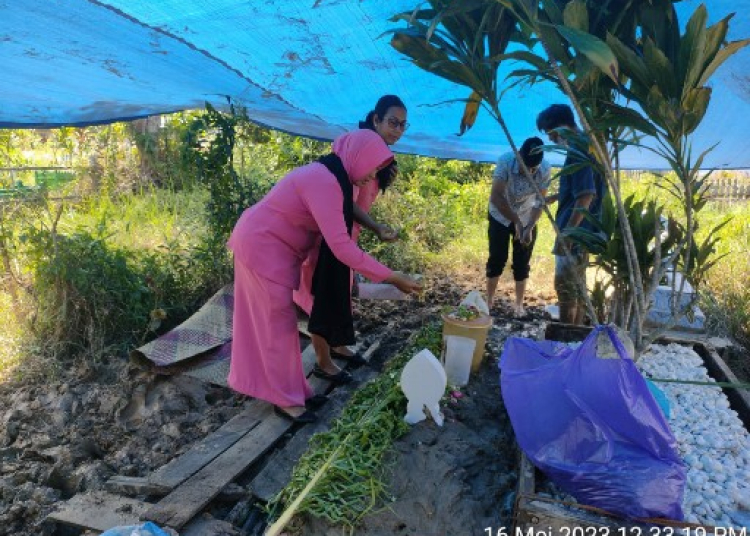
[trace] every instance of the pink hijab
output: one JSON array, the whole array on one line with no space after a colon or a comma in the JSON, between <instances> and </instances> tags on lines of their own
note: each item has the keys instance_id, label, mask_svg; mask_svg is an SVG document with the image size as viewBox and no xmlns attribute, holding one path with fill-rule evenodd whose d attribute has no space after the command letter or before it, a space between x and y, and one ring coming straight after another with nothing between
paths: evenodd
<instances>
[{"instance_id":1,"label":"pink hijab","mask_svg":"<svg viewBox=\"0 0 750 536\"><path fill-rule=\"evenodd\" d=\"M359 129L347 133L335 139L333 143L333 152L341 158L343 165L352 181L360 179L380 166L387 164L393 159L393 154L380 135L373 131L364 129Z\"/></svg>"}]
</instances>

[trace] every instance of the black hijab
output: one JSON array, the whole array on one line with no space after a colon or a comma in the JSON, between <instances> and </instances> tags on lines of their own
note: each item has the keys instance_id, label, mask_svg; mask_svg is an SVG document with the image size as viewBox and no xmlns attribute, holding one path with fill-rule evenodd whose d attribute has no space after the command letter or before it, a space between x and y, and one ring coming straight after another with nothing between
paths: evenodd
<instances>
[{"instance_id":1,"label":"black hijab","mask_svg":"<svg viewBox=\"0 0 750 536\"><path fill-rule=\"evenodd\" d=\"M315 298L308 323L309 332L323 337L330 346L340 346L354 344L355 340L351 303L351 269L335 257L327 243L323 237L312 283L311 292ZM353 203L353 186L340 158L332 153L318 159L336 177L343 194L343 213L348 233L351 237L354 218Z\"/></svg>"}]
</instances>

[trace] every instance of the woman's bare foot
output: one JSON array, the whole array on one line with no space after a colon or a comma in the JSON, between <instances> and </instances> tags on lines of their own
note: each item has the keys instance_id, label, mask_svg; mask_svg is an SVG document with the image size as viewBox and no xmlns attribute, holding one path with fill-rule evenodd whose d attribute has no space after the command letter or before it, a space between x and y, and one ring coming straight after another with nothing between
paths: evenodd
<instances>
[{"instance_id":1,"label":"woman's bare foot","mask_svg":"<svg viewBox=\"0 0 750 536\"><path fill-rule=\"evenodd\" d=\"M515 317L522 317L526 315L525 308L521 305L514 305L513 308L513 313Z\"/></svg>"}]
</instances>

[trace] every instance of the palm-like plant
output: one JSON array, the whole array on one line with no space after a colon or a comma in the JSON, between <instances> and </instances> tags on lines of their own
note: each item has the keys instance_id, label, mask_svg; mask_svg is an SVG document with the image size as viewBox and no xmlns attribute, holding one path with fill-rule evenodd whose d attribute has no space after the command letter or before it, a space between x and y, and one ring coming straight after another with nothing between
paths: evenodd
<instances>
[{"instance_id":1,"label":"palm-like plant","mask_svg":"<svg viewBox=\"0 0 750 536\"><path fill-rule=\"evenodd\" d=\"M703 161L710 148L693 158L690 137L705 116L711 96L711 89L707 84L709 79L726 60L739 50L750 43L748 39L727 43L726 38L732 14L711 26L706 27L708 16L705 6L700 5L691 16L682 36L676 29L666 32L656 24L644 25L641 38L634 44L627 44L613 34L607 34L607 43L617 58L623 74L630 82L619 91L627 98L639 105L645 116L634 110L615 106L610 107L615 121L625 113L630 117L637 117L634 127L655 138L658 143L655 152L664 158L674 172L673 177L666 176L661 186L679 200L684 212L681 237L671 258L683 271L694 287L698 287L707 270L715 261L710 258L715 249L715 228L702 244L697 244L694 238L698 225L696 214L705 205L709 174L701 174ZM651 295L664 271L655 269L651 275L650 291L645 292L639 305L644 312L648 307ZM675 300L677 304L684 288L684 279ZM679 318L681 312L675 311L674 317ZM647 123L652 125L642 128Z\"/></svg>"},{"instance_id":2,"label":"palm-like plant","mask_svg":"<svg viewBox=\"0 0 750 536\"><path fill-rule=\"evenodd\" d=\"M597 233L578 228L571 229L566 234L596 256L596 264L607 276L601 290L606 291L608 307L603 307L600 303L600 320L607 319L625 328L629 328L633 317L632 313L636 298L634 290L630 283L628 259L625 254L625 245L614 205L611 197L607 197L603 205L603 211L601 220L586 216L595 228ZM675 220L663 216L664 208L655 201L638 200L634 194L624 200L624 207L636 246L636 255L639 273L646 286L644 290L647 294L651 293L653 283L658 285L659 281L653 281L652 276L655 270L663 274L662 267L670 265L670 257L684 235L683 227ZM603 294L597 302L603 299Z\"/></svg>"},{"instance_id":3,"label":"palm-like plant","mask_svg":"<svg viewBox=\"0 0 750 536\"><path fill-rule=\"evenodd\" d=\"M620 193L618 176L619 150L626 133L637 127L644 131L654 130L638 114L629 114L627 108L619 107L617 117L613 119L612 115L616 93L626 79L620 72L616 57L603 39L604 35L619 34L622 42L635 43L640 20L646 21L646 26L675 27L676 16L669 0L656 0L662 9L654 13L651 0L636 0L629 2L606 2L603 6L600 2L578 0L566 1L544 0L540 4L523 0L498 0L513 10L524 25L539 37L539 42L546 55L547 71L554 74L554 80L573 103L590 144L596 167L605 179L614 198L628 269L626 273L637 302L634 311L633 335L636 342L641 341L641 330L648 304L637 256L637 246L628 222L628 216ZM543 58L536 56L531 63L541 70ZM653 24L657 18L661 24Z\"/></svg>"},{"instance_id":4,"label":"palm-like plant","mask_svg":"<svg viewBox=\"0 0 750 536\"><path fill-rule=\"evenodd\" d=\"M699 173L706 151L693 160L689 138L705 114L710 98L709 78L726 59L748 44L748 40L724 43L731 16L706 29L706 8L698 7L681 36L673 0L496 0L452 1L431 1L432 8L394 17L409 21L408 29L394 30L392 45L422 68L472 89L461 129L469 128L481 101L499 122L515 151L515 146L501 116L499 103L502 92L496 81L499 62L507 59L524 60L530 67L513 72L527 81L550 80L558 85L572 101L587 137L597 166L606 178L616 209L619 239L612 241L613 248L622 242L621 259L616 269L619 285L627 278L632 305L632 333L638 350L648 344L641 332L652 293L669 265L679 264L689 277L704 274L714 247L711 237L698 246L693 238L697 225L695 214L705 200L706 178ZM632 201L626 204L621 197L616 172L621 147L643 135L657 139L657 153L665 158L677 178L664 180L662 186L679 198L686 214L676 243L666 250L659 242L660 232L655 224L650 234L655 242L653 257L642 246L650 243L641 230L643 208L656 217L662 210L655 206L638 206ZM527 45L528 51L505 52L512 39ZM617 102L618 95L639 105L643 113ZM585 241L581 233L573 232L579 241ZM540 46L546 57L536 54ZM596 316L589 300L589 313ZM674 222L675 232L681 228Z\"/></svg>"},{"instance_id":5,"label":"palm-like plant","mask_svg":"<svg viewBox=\"0 0 750 536\"><path fill-rule=\"evenodd\" d=\"M432 0L430 9L419 9L393 16L393 21L404 20L408 22L408 28L392 30L391 45L402 53L410 57L417 66L446 79L472 89L461 126L461 134L472 126L480 103L486 102L494 116L499 108L500 95L498 91L497 74L502 55L511 40L523 38L518 32L516 19L510 11L493 0L468 0L460 2L448 0Z\"/></svg>"},{"instance_id":6,"label":"palm-like plant","mask_svg":"<svg viewBox=\"0 0 750 536\"><path fill-rule=\"evenodd\" d=\"M394 16L393 21L405 20L408 24L407 28L392 30L392 46L412 60L419 67L472 90L466 104L460 127L461 135L474 124L480 104L484 106L493 118L498 121L512 149L516 155L520 169L540 195L539 186L533 181L504 120L499 106L503 91L498 84L497 75L500 62L521 53L505 54L508 45L515 41L531 47L535 44L527 25L519 24L518 16L511 7L495 0L430 0L431 9L419 9ZM544 209L556 233L560 232L551 213L545 205ZM589 311L593 315L593 307L588 295L583 292ZM581 280L578 285L585 290L585 281Z\"/></svg>"}]
</instances>

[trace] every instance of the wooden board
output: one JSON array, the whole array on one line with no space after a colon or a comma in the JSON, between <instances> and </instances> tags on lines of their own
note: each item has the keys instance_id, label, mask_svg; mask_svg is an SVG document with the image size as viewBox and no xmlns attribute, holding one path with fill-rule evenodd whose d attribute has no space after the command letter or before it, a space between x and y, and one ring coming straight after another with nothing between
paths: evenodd
<instances>
[{"instance_id":1,"label":"wooden board","mask_svg":"<svg viewBox=\"0 0 750 536\"><path fill-rule=\"evenodd\" d=\"M206 506L224 487L242 473L280 439L292 426L292 422L274 414L268 404L268 409L261 422L237 442L147 511L142 518L158 523L179 529Z\"/></svg>"},{"instance_id":2,"label":"wooden board","mask_svg":"<svg viewBox=\"0 0 750 536\"><path fill-rule=\"evenodd\" d=\"M82 494L78 494L60 506L58 510L48 515L47 520L63 523L85 529L91 529L99 531L104 531L112 527L134 525L141 524L140 517L153 505L137 500L115 495L101 491Z\"/></svg>"},{"instance_id":3,"label":"wooden board","mask_svg":"<svg viewBox=\"0 0 750 536\"><path fill-rule=\"evenodd\" d=\"M108 480L105 484L105 488L110 492L130 496L146 495L149 496L161 496L165 495L171 491L171 487L162 486L151 483L147 477L135 477L116 475Z\"/></svg>"},{"instance_id":4,"label":"wooden board","mask_svg":"<svg viewBox=\"0 0 750 536\"><path fill-rule=\"evenodd\" d=\"M520 449L518 449L518 462L519 468L518 475L517 492L518 496L527 495L533 495L535 492L535 483L536 485L535 473L536 469L530 461Z\"/></svg>"},{"instance_id":5,"label":"wooden board","mask_svg":"<svg viewBox=\"0 0 750 536\"><path fill-rule=\"evenodd\" d=\"M260 423L263 416L267 414L268 404L254 399L246 410L234 417L217 430L197 443L182 455L163 466L148 477L148 482L153 485L171 490L192 476L233 445Z\"/></svg>"},{"instance_id":6,"label":"wooden board","mask_svg":"<svg viewBox=\"0 0 750 536\"><path fill-rule=\"evenodd\" d=\"M693 345L693 349L703 360L711 377L721 382L735 383L739 383L738 379L734 374L726 363L711 346L697 343ZM731 408L737 412L746 429L750 431L750 392L745 389L722 388L729 401Z\"/></svg>"},{"instance_id":7,"label":"wooden board","mask_svg":"<svg viewBox=\"0 0 750 536\"><path fill-rule=\"evenodd\" d=\"M551 340L563 342L576 342L584 340L588 336L592 329L590 326L583 326L558 322L551 322L546 325L544 340Z\"/></svg>"},{"instance_id":8,"label":"wooden board","mask_svg":"<svg viewBox=\"0 0 750 536\"><path fill-rule=\"evenodd\" d=\"M164 495L189 478L242 438L248 432L258 425L262 417L267 411L268 404L254 399L246 410L231 419L217 430L193 446L188 451L160 468L147 478L147 482L154 491L163 490L155 495ZM306 374L310 373L315 363L315 352L310 344L302 354L303 368ZM118 488L117 476L110 479L113 489Z\"/></svg>"},{"instance_id":9,"label":"wooden board","mask_svg":"<svg viewBox=\"0 0 750 536\"><path fill-rule=\"evenodd\" d=\"M514 530L510 534L537 534L537 531L543 531L545 536L570 536L570 529L579 527L585 529L592 527L616 527L635 526L632 524L626 524L621 520L609 519L603 516L598 516L580 509L572 508L566 508L562 503L548 502L537 497L519 496L514 524ZM587 531L580 534L590 534Z\"/></svg>"}]
</instances>

